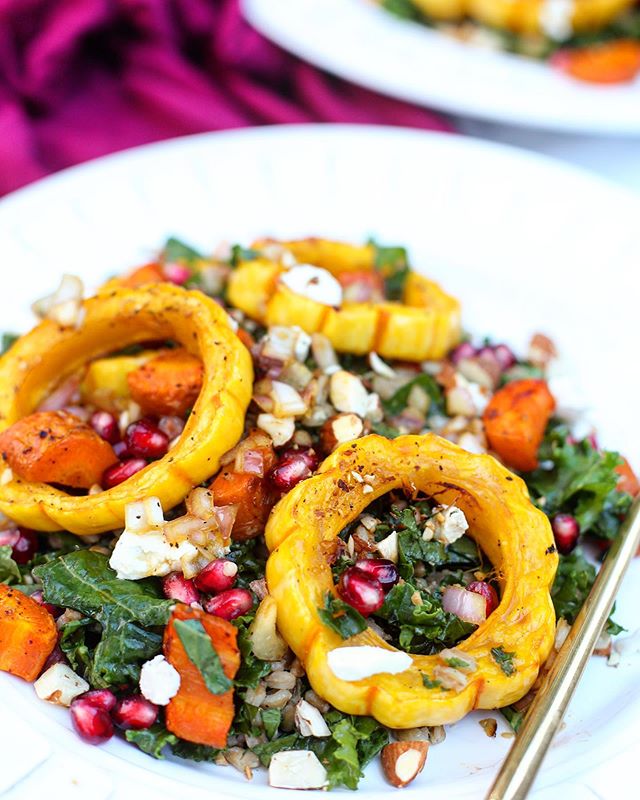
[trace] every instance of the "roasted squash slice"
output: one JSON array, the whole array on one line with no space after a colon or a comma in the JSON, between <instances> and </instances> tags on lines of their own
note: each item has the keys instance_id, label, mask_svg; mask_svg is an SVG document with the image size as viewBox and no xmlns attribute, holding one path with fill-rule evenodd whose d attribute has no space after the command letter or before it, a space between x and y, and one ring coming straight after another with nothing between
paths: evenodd
<instances>
[{"instance_id":1,"label":"roasted squash slice","mask_svg":"<svg viewBox=\"0 0 640 800\"><path fill-rule=\"evenodd\" d=\"M34 681L40 673L48 657L56 645L58 633L54 619L47 609L15 588L0 583L0 671L6 671L29 681Z\"/></svg>"},{"instance_id":2,"label":"roasted squash slice","mask_svg":"<svg viewBox=\"0 0 640 800\"><path fill-rule=\"evenodd\" d=\"M435 20L456 20L469 17L492 27L504 29L523 34L545 34L544 18L550 0L413 0L414 5L427 16ZM573 32L581 32L600 29L612 20L620 13L634 4L634 0L574 0L571 15L571 24Z\"/></svg>"},{"instance_id":3,"label":"roasted squash slice","mask_svg":"<svg viewBox=\"0 0 640 800\"><path fill-rule=\"evenodd\" d=\"M461 338L459 301L444 292L437 284L414 272L410 272L405 282L402 302L362 303L345 303L336 309L295 293L279 280L286 267L263 256L242 263L229 275L228 296L232 304L254 319L268 325L297 325L309 333L319 332L325 334L337 350L361 355L374 351L385 357L415 361L442 358ZM359 246L319 239L307 239L294 242L284 242L280 245L295 257L299 263L310 263L338 275L348 271L374 271L375 249L371 245ZM270 252L267 241L258 241L253 246Z\"/></svg>"},{"instance_id":4,"label":"roasted squash slice","mask_svg":"<svg viewBox=\"0 0 640 800\"><path fill-rule=\"evenodd\" d=\"M152 463L120 485L98 494L83 497L73 496L43 483L26 482L15 478L0 488L0 510L21 525L41 531L67 530L80 535L97 533L123 526L125 504L140 498L157 496L166 511L179 503L190 490L217 471L220 456L236 444L243 431L244 415L251 397L253 373L250 355L230 327L226 314L217 303L200 292L188 291L167 283L160 283L141 289L116 288L85 301L83 321L79 328L63 328L51 321L44 321L17 342L0 360L0 431L33 412L57 384L95 358L134 343L162 339L175 339L190 353L200 359L204 366L203 387L179 441L163 459Z\"/></svg>"},{"instance_id":5,"label":"roasted squash slice","mask_svg":"<svg viewBox=\"0 0 640 800\"><path fill-rule=\"evenodd\" d=\"M281 634L304 664L313 689L344 713L373 716L389 727L400 728L453 723L475 708L494 708L508 705L527 693L552 648L556 620L549 592L558 562L548 518L531 504L524 482L488 455L473 455L431 433L423 436L402 436L390 441L374 434L342 446L326 459L315 476L299 484L276 505L266 528L266 542L271 551L266 572L269 591L278 603L278 623ZM326 594L334 590L331 569L326 557L340 531L377 498L398 487L420 490L444 503L454 503L463 510L470 524L470 532L493 564L501 590L501 603L486 622L456 648L477 660L477 669L469 675L468 685L460 691L424 687L423 675L431 676L439 656L413 656L413 667L397 675L379 674L356 682L337 679L327 663L328 652L341 646L369 645L394 649L370 629L346 640L322 623L317 610L324 605ZM513 655L514 674L506 675L490 652L499 646ZM368 483L354 480L353 473L372 476Z\"/></svg>"}]
</instances>

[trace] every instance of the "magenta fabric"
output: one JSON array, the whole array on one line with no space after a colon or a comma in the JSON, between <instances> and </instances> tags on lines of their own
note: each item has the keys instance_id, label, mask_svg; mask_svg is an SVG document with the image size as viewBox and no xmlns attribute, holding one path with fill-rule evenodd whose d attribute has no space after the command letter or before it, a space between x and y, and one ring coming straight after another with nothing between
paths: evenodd
<instances>
[{"instance_id":1,"label":"magenta fabric","mask_svg":"<svg viewBox=\"0 0 640 800\"><path fill-rule=\"evenodd\" d=\"M265 40L242 19L237 0L0 0L0 195L54 171L117 150L165 138L205 131L275 123L338 122L398 124L428 129L449 130L447 122L427 111L381 96L332 77L292 57Z\"/></svg>"}]
</instances>

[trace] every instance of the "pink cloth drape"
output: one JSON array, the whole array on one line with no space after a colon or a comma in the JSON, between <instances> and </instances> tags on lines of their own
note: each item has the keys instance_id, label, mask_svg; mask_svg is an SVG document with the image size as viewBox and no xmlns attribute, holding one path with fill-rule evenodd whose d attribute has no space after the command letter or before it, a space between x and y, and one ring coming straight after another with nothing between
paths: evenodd
<instances>
[{"instance_id":1,"label":"pink cloth drape","mask_svg":"<svg viewBox=\"0 0 640 800\"><path fill-rule=\"evenodd\" d=\"M264 124L310 122L314 121L398 124L428 129L449 130L447 123L433 113L373 93L329 76L292 57L265 40L242 19L237 0L0 0L0 195L58 169L117 150L165 138L197 132Z\"/></svg>"}]
</instances>

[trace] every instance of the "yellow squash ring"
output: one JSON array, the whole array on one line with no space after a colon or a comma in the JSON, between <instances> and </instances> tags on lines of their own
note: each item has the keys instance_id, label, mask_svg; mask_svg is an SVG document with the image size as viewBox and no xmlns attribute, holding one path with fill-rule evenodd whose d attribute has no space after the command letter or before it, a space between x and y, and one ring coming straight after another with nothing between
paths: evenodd
<instances>
[{"instance_id":1,"label":"yellow squash ring","mask_svg":"<svg viewBox=\"0 0 640 800\"><path fill-rule=\"evenodd\" d=\"M490 26L525 34L541 34L545 32L542 22L546 5L556 0L413 0L414 5L426 15L436 20L456 20L469 17ZM605 26L619 14L634 4L635 0L574 0L573 11L571 15L572 29L576 32L597 30Z\"/></svg>"},{"instance_id":2,"label":"yellow squash ring","mask_svg":"<svg viewBox=\"0 0 640 800\"><path fill-rule=\"evenodd\" d=\"M286 641L304 664L313 689L344 713L371 715L387 726L398 728L453 723L475 708L501 707L520 699L534 683L541 664L546 660L554 641L555 615L549 592L558 562L548 518L531 504L524 482L488 455L471 455L459 447L432 434L401 437L392 441L372 435L342 446L322 463L318 474L295 487L275 508L266 527L266 541L271 553L267 566L268 590L278 603L278 626ZM337 678L328 667L327 652L340 646L369 645L394 649L370 629L344 641L321 621L318 612L334 583L327 559L338 533L375 499L399 487L422 491L443 503L453 503L462 508L469 522L470 532L494 565L501 590L501 604L477 630L457 647L477 660L477 669L469 675L469 684L460 691L424 687L421 673L432 677L439 656L413 656L413 667L398 675L380 674L351 683ZM515 673L507 677L490 652L496 646L514 654ZM352 472L372 477L373 492L365 493L366 483L353 479Z\"/></svg>"},{"instance_id":3,"label":"yellow squash ring","mask_svg":"<svg viewBox=\"0 0 640 800\"><path fill-rule=\"evenodd\" d=\"M169 284L159 284L140 289L112 289L84 302L84 319L78 328L63 328L51 321L44 321L17 342L0 361L0 431L34 411L57 383L83 367L88 361L138 342L167 339L176 340L204 362L203 387L179 441L164 458L152 463L120 485L95 495L76 497L43 483L31 483L15 479L0 488L0 510L19 524L41 531L68 530L77 534L93 534L123 526L125 504L151 495L159 497L165 510L179 503L191 489L216 472L220 456L234 445L242 435L245 412L251 398L253 374L250 354L231 329L226 314L217 303L199 292L188 291Z\"/></svg>"},{"instance_id":4,"label":"yellow squash ring","mask_svg":"<svg viewBox=\"0 0 640 800\"><path fill-rule=\"evenodd\" d=\"M410 273L405 283L402 302L364 303L346 303L338 310L294 293L279 280L284 267L264 257L240 264L229 277L228 296L232 304L265 325L297 325L309 333L319 332L327 336L337 351L363 355L373 351L384 357L415 361L441 358L459 342L461 333L459 301L444 292L436 283L414 272ZM349 271L374 270L374 248L370 246L357 247L342 243L316 239L282 243L302 263L310 263L328 270L335 275Z\"/></svg>"}]
</instances>

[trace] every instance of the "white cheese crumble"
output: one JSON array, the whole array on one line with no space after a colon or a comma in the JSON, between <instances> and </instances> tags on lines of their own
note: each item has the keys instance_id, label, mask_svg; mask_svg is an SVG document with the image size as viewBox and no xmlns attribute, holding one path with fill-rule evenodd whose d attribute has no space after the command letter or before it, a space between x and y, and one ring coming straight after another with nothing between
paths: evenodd
<instances>
[{"instance_id":1,"label":"white cheese crumble","mask_svg":"<svg viewBox=\"0 0 640 800\"><path fill-rule=\"evenodd\" d=\"M328 665L335 676L342 680L349 681L358 681L381 673L396 674L403 672L412 666L412 659L408 654L400 651L367 645L340 647L329 652L327 656Z\"/></svg>"},{"instance_id":2,"label":"white cheese crumble","mask_svg":"<svg viewBox=\"0 0 640 800\"><path fill-rule=\"evenodd\" d=\"M444 544L451 544L461 538L469 528L468 522L464 513L461 509L453 505L449 506L442 506L437 509L435 515L430 519L434 524L434 538L438 541Z\"/></svg>"},{"instance_id":3,"label":"white cheese crumble","mask_svg":"<svg viewBox=\"0 0 640 800\"><path fill-rule=\"evenodd\" d=\"M329 271L309 264L300 264L281 274L279 280L294 293L324 305L338 308L342 303L343 294L341 285Z\"/></svg>"},{"instance_id":4,"label":"white cheese crumble","mask_svg":"<svg viewBox=\"0 0 640 800\"><path fill-rule=\"evenodd\" d=\"M564 41L570 38L573 32L572 20L575 8L575 0L544 0L540 9L539 21L544 32L552 39L556 41Z\"/></svg>"},{"instance_id":5,"label":"white cheese crumble","mask_svg":"<svg viewBox=\"0 0 640 800\"><path fill-rule=\"evenodd\" d=\"M180 676L176 669L167 661L163 655L158 655L144 663L141 670L139 684L142 695L151 702L160 706L166 706L178 692L180 687Z\"/></svg>"},{"instance_id":6,"label":"white cheese crumble","mask_svg":"<svg viewBox=\"0 0 640 800\"><path fill-rule=\"evenodd\" d=\"M198 553L197 549L186 540L177 544L170 544L162 532L151 530L140 532L135 532L125 529L118 540L110 559L109 564L116 572L119 579L135 580L151 576L164 576L172 572L181 571L183 559L188 560L196 557Z\"/></svg>"},{"instance_id":7,"label":"white cheese crumble","mask_svg":"<svg viewBox=\"0 0 640 800\"><path fill-rule=\"evenodd\" d=\"M58 662L45 671L34 683L34 689L39 699L55 704L68 707L75 698L87 692L90 688L89 684L72 670L68 665Z\"/></svg>"}]
</instances>

